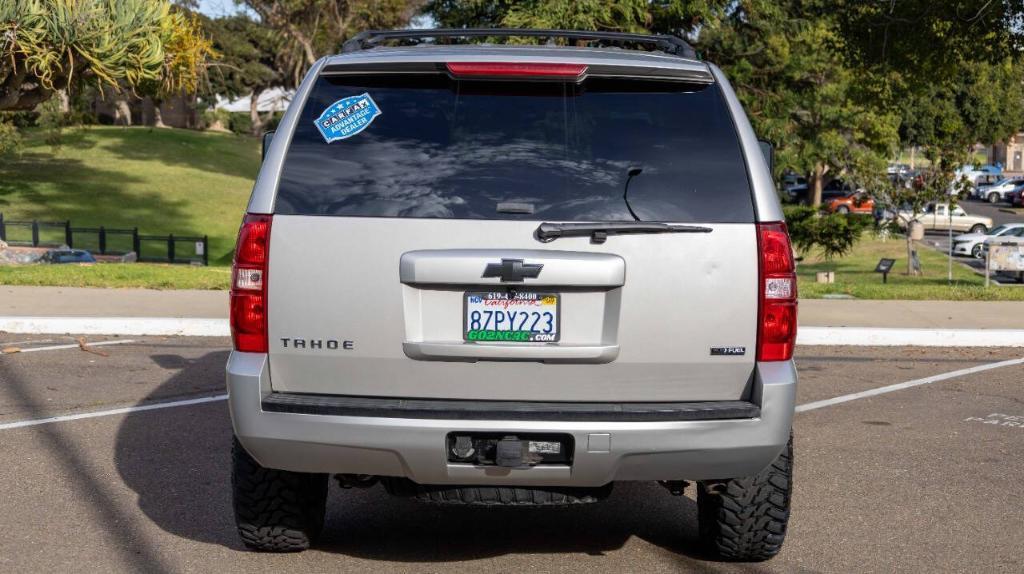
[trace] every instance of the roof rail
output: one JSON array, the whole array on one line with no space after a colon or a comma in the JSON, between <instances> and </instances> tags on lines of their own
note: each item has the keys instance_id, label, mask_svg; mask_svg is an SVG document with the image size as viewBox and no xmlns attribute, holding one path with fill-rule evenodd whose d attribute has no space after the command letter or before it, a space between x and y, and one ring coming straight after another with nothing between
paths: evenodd
<instances>
[{"instance_id":1,"label":"roof rail","mask_svg":"<svg viewBox=\"0 0 1024 574\"><path fill-rule=\"evenodd\" d=\"M363 31L345 42L342 47L342 52L353 52L373 48L387 40L404 39L490 37L527 37L564 38L570 40L603 40L613 42L629 42L653 45L657 49L670 54L690 59L697 59L697 54L691 45L678 36L611 32L547 29L486 28L440 28L436 29L378 30Z\"/></svg>"}]
</instances>

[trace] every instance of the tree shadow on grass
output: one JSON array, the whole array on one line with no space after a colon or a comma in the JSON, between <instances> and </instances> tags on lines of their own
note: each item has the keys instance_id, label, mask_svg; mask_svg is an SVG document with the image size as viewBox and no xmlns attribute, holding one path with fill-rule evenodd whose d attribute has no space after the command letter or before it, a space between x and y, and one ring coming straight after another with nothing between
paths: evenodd
<instances>
[{"instance_id":1,"label":"tree shadow on grass","mask_svg":"<svg viewBox=\"0 0 1024 574\"><path fill-rule=\"evenodd\" d=\"M249 136L230 134L211 133L182 129L135 128L104 129L105 147L110 151L127 159L142 161L153 161L239 177L254 181L258 172L260 163L260 140Z\"/></svg>"},{"instance_id":2,"label":"tree shadow on grass","mask_svg":"<svg viewBox=\"0 0 1024 574\"><path fill-rule=\"evenodd\" d=\"M27 152L19 155L7 157L0 164L0 210L8 220L18 220L71 221L73 226L125 228L139 227L141 233L173 232L180 234L202 234L191 225L187 201L173 199L165 194L129 192L122 185L143 183L142 179L118 171L116 165L105 168L90 167L80 160L36 152Z\"/></svg>"},{"instance_id":3,"label":"tree shadow on grass","mask_svg":"<svg viewBox=\"0 0 1024 574\"><path fill-rule=\"evenodd\" d=\"M674 497L655 483L619 483L607 501L580 507L558 508L451 508L430 506L387 495L382 487L342 490L332 479L325 531L315 549L367 560L405 564L428 564L477 560L504 556L573 553L597 556L620 549L635 536L668 551L683 570L715 573L723 568L698 549L696 505L689 497ZM165 531L191 540L243 550L233 524L230 488L230 453L232 431L226 402L128 414L118 431L115 452L116 466L125 484L137 494L140 509ZM226 352L213 352L195 360L173 355L154 355L154 362L178 372L139 404L202 393L210 395L221 392ZM730 571L747 568L734 564L724 568Z\"/></svg>"}]
</instances>

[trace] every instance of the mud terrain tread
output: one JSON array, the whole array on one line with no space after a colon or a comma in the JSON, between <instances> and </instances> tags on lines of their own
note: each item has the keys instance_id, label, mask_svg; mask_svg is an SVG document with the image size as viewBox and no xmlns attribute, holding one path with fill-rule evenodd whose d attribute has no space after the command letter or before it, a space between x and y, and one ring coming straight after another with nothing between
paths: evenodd
<instances>
[{"instance_id":1,"label":"mud terrain tread","mask_svg":"<svg viewBox=\"0 0 1024 574\"><path fill-rule=\"evenodd\" d=\"M305 550L315 541L323 527L328 479L326 474L299 473L265 468L259 465L245 450L236 438L232 447L232 483L234 512L238 531L244 545L250 549L271 552L295 552Z\"/></svg>"},{"instance_id":2,"label":"mud terrain tread","mask_svg":"<svg viewBox=\"0 0 1024 574\"><path fill-rule=\"evenodd\" d=\"M702 484L698 490L700 533L703 544L723 559L737 561L763 561L771 558L780 552L785 537L790 511L792 479L793 446L791 437L786 447L770 466L755 476L733 479L721 484L719 494L709 494Z\"/></svg>"}]
</instances>

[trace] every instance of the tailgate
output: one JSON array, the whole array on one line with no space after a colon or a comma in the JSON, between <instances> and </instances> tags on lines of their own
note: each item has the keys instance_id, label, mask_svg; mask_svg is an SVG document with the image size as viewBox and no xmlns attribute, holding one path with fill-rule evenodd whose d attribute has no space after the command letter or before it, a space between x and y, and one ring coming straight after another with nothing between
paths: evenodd
<instances>
[{"instance_id":1,"label":"tailgate","mask_svg":"<svg viewBox=\"0 0 1024 574\"><path fill-rule=\"evenodd\" d=\"M592 245L587 238L566 238L540 245L532 236L539 222L487 222L415 219L275 216L270 254L269 307L271 385L277 391L370 396L566 401L729 400L743 397L753 372L757 309L756 239L753 224L713 224L713 233L616 236L603 245ZM487 265L518 258L528 265L544 265L538 276L510 286L519 291L559 295L560 340L556 343L465 341L465 293L506 291L500 277L482 278ZM743 355L712 354L711 348L746 348Z\"/></svg>"}]
</instances>

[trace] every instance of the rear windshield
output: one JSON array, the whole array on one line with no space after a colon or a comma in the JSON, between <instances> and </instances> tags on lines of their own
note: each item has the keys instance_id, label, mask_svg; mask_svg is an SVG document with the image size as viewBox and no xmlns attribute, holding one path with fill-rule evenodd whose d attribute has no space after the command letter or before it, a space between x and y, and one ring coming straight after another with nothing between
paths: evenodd
<instances>
[{"instance_id":1,"label":"rear windshield","mask_svg":"<svg viewBox=\"0 0 1024 574\"><path fill-rule=\"evenodd\" d=\"M433 218L586 221L633 221L624 197L628 188L628 203L640 220L682 222L753 222L754 214L747 173L733 122L718 87L590 78L581 84L554 82L503 82L459 81L442 74L435 76L320 76L305 104L283 166L275 211L280 214ZM332 123L342 122L343 132L324 131Z\"/></svg>"}]
</instances>

